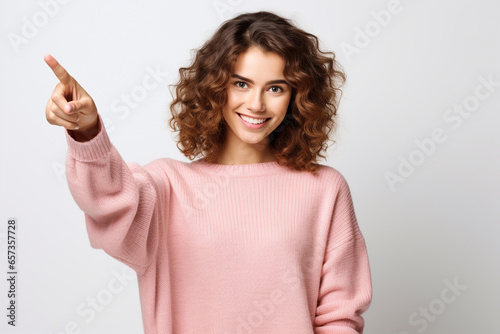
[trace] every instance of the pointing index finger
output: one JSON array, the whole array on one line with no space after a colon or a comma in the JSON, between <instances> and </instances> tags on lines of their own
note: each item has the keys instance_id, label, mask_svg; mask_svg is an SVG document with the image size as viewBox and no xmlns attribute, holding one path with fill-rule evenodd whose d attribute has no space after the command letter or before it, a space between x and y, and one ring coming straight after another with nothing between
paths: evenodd
<instances>
[{"instance_id":1,"label":"pointing index finger","mask_svg":"<svg viewBox=\"0 0 500 334\"><path fill-rule=\"evenodd\" d=\"M55 58L48 54L44 56L45 63L46 62L60 81L61 83L65 84L70 82L72 78L64 68L59 64Z\"/></svg>"}]
</instances>

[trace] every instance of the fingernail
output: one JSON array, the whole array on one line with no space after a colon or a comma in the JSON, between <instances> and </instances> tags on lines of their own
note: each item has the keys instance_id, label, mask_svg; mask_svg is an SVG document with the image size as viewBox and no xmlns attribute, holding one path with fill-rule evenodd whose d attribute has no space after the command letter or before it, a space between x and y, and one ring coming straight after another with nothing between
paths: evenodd
<instances>
[{"instance_id":1,"label":"fingernail","mask_svg":"<svg viewBox=\"0 0 500 334\"><path fill-rule=\"evenodd\" d=\"M77 130L79 129L79 126L76 126L72 129Z\"/></svg>"},{"instance_id":2,"label":"fingernail","mask_svg":"<svg viewBox=\"0 0 500 334\"><path fill-rule=\"evenodd\" d=\"M71 104L67 104L67 107L66 105L65 109L67 113L71 113L73 110L73 106Z\"/></svg>"}]
</instances>

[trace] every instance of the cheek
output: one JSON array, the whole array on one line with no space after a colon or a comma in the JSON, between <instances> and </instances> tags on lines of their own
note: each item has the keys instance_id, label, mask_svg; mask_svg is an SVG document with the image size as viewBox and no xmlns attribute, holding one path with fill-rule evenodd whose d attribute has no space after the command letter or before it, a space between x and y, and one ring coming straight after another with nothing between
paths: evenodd
<instances>
[{"instance_id":1,"label":"cheek","mask_svg":"<svg viewBox=\"0 0 500 334\"><path fill-rule=\"evenodd\" d=\"M273 107L274 110L284 117L288 108L290 102L290 98L288 97L289 98L285 98L275 101Z\"/></svg>"},{"instance_id":2,"label":"cheek","mask_svg":"<svg viewBox=\"0 0 500 334\"><path fill-rule=\"evenodd\" d=\"M241 99L238 95L238 94L229 90L227 94L227 101L226 105L229 109L233 109L240 104L241 104Z\"/></svg>"}]
</instances>

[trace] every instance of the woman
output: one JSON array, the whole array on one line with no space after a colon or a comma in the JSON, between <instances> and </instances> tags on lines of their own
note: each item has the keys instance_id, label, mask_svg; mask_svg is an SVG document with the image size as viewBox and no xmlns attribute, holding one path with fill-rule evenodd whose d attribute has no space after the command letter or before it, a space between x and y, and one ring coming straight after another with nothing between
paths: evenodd
<instances>
[{"instance_id":1,"label":"woman","mask_svg":"<svg viewBox=\"0 0 500 334\"><path fill-rule=\"evenodd\" d=\"M179 133L178 147L189 159L201 155L201 159L187 163L168 158L160 158L144 166L125 162L111 143L92 99L52 56L46 55L44 59L60 80L46 108L47 122L64 127L68 146L66 173L70 190L76 202L83 211L92 248L103 248L107 253L137 271L144 328L146 333L362 333L364 328L362 314L369 306L372 296L370 271L365 242L357 223L347 182L335 168L315 163L325 148L337 109L339 87L345 79L333 54L319 51L317 37L298 28L285 19L267 11L240 15L224 23L211 38L198 50L191 66L181 69L172 104L170 126Z\"/></svg>"}]
</instances>

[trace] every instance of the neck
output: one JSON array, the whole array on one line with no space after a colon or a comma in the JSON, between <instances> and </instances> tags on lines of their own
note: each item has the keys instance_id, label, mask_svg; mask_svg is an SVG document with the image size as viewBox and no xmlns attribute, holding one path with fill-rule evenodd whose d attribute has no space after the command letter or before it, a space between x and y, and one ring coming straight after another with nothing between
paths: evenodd
<instances>
[{"instance_id":1,"label":"neck","mask_svg":"<svg viewBox=\"0 0 500 334\"><path fill-rule=\"evenodd\" d=\"M254 144L245 143L240 141L226 141L223 149L217 160L217 164L228 165L232 165L253 164L276 161L270 144L267 138L261 142Z\"/></svg>"}]
</instances>

